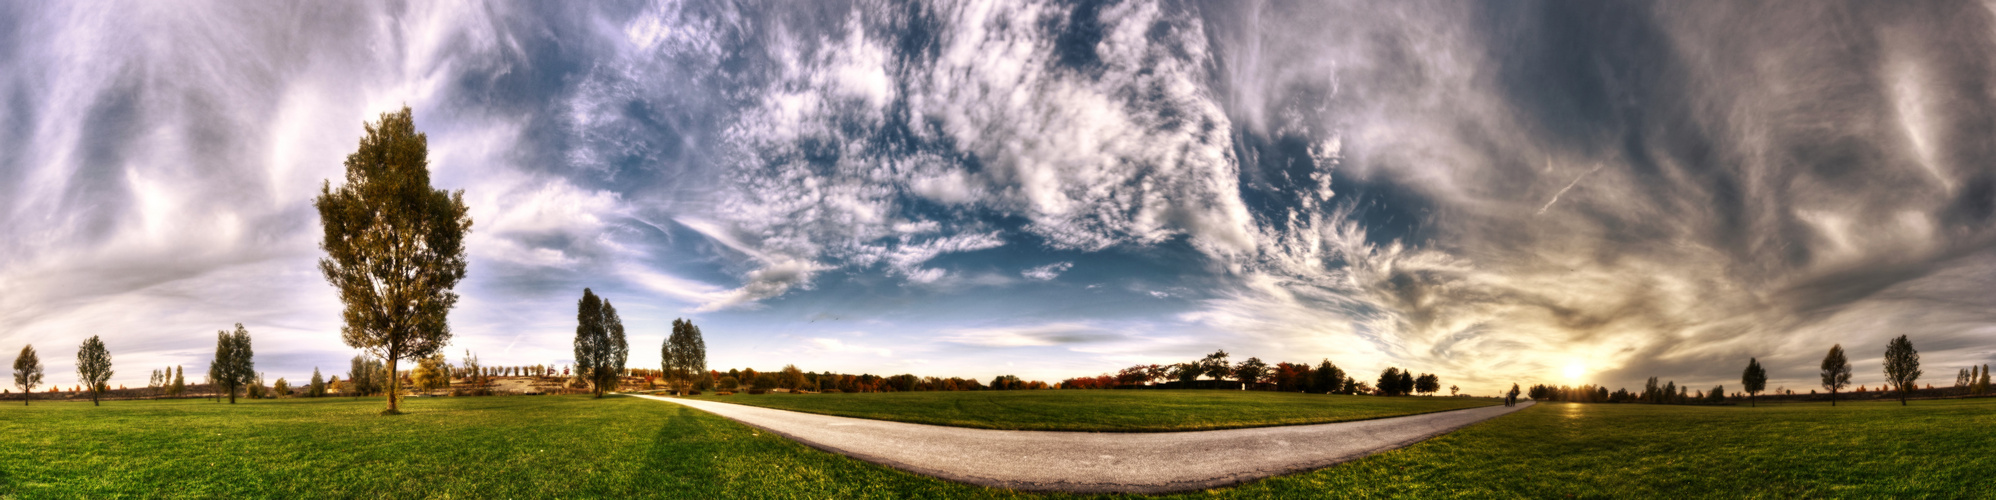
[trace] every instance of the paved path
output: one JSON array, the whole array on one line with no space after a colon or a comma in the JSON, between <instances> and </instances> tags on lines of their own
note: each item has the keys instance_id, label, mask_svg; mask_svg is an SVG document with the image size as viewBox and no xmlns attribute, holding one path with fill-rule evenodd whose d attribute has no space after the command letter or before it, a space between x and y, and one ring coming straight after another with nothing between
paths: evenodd
<instances>
[{"instance_id":1,"label":"paved path","mask_svg":"<svg viewBox=\"0 0 1996 500\"><path fill-rule=\"evenodd\" d=\"M1190 432L1113 433L988 430L905 423L814 414L700 400L634 395L689 406L757 427L824 450L908 471L977 485L1034 491L1161 493L1227 486L1270 476L1315 469L1411 444L1531 405L1527 402L1514 407L1495 406L1352 422Z\"/></svg>"}]
</instances>

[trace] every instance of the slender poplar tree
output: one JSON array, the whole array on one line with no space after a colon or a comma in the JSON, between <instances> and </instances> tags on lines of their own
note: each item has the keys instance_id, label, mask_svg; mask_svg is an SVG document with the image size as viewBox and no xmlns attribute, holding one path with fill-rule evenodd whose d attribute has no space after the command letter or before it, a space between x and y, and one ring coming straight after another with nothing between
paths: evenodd
<instances>
[{"instance_id":1,"label":"slender poplar tree","mask_svg":"<svg viewBox=\"0 0 1996 500\"><path fill-rule=\"evenodd\" d=\"M309 397L323 397L326 393L326 383L319 369L315 367L312 377L310 380L306 395Z\"/></svg>"},{"instance_id":2,"label":"slender poplar tree","mask_svg":"<svg viewBox=\"0 0 1996 500\"><path fill-rule=\"evenodd\" d=\"M590 289L585 288L583 296L578 302L577 325L573 346L577 378L591 382L594 395L600 399L606 389L602 375L615 361L613 352L615 344L612 340L605 307L606 303Z\"/></svg>"},{"instance_id":3,"label":"slender poplar tree","mask_svg":"<svg viewBox=\"0 0 1996 500\"><path fill-rule=\"evenodd\" d=\"M598 360L602 363L595 370L594 383L598 388L599 394L604 391L613 391L619 388L623 374L627 367L629 349L626 333L626 329L613 305L607 300L603 300L603 322L607 339L605 355Z\"/></svg>"},{"instance_id":4,"label":"slender poplar tree","mask_svg":"<svg viewBox=\"0 0 1996 500\"><path fill-rule=\"evenodd\" d=\"M388 400L384 415L399 414L397 363L432 356L448 345L452 335L446 317L460 297L452 289L465 277L466 261L464 241L472 226L461 190L453 193L431 188L427 154L427 136L415 130L411 110L405 106L399 113L383 113L377 123L367 124L357 150L345 159L345 184L335 188L327 181L315 203L325 230L321 246L328 256L319 263L324 277L335 287L344 306L342 340L386 362Z\"/></svg>"},{"instance_id":5,"label":"slender poplar tree","mask_svg":"<svg viewBox=\"0 0 1996 500\"><path fill-rule=\"evenodd\" d=\"M185 390L184 367L176 365L173 380L170 386L169 393L174 396L180 396Z\"/></svg>"}]
</instances>

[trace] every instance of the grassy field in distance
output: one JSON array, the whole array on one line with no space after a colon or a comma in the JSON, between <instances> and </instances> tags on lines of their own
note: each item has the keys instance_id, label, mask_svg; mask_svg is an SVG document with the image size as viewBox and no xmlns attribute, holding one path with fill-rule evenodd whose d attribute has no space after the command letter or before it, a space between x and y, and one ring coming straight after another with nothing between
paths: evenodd
<instances>
[{"instance_id":1,"label":"grassy field in distance","mask_svg":"<svg viewBox=\"0 0 1996 500\"><path fill-rule=\"evenodd\" d=\"M219 404L199 400L108 402L102 408L74 402L0 406L0 497L394 497L839 498L1077 498L988 489L913 475L823 452L712 415L670 403L620 397L542 396L410 399L407 416L379 417L380 399L298 399ZM1329 468L1173 497L1185 498L1590 497L1608 498L1983 497L1996 462L1996 399L1965 400L1827 404L1784 404L1757 408L1545 403L1405 448Z\"/></svg>"},{"instance_id":2,"label":"grassy field in distance","mask_svg":"<svg viewBox=\"0 0 1996 500\"><path fill-rule=\"evenodd\" d=\"M1114 432L1150 432L1204 430L1352 421L1500 404L1500 400L1485 398L1347 396L1256 391L1194 390L1037 390L1033 391L985 391L828 394L699 395L692 398L830 415L984 429Z\"/></svg>"}]
</instances>

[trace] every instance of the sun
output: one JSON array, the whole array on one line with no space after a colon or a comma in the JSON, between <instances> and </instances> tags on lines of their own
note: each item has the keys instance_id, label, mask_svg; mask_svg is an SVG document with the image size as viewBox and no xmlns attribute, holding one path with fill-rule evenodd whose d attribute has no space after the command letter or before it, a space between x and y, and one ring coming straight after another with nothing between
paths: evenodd
<instances>
[{"instance_id":1,"label":"sun","mask_svg":"<svg viewBox=\"0 0 1996 500\"><path fill-rule=\"evenodd\" d=\"M1580 360L1572 360L1564 369L1564 374L1567 379L1571 381L1577 381L1586 375L1586 367Z\"/></svg>"}]
</instances>

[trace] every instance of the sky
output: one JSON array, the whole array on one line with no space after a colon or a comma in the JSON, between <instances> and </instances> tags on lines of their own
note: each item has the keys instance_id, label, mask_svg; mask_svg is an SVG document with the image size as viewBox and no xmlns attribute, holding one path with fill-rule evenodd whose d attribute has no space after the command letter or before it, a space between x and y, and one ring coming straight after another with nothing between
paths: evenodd
<instances>
[{"instance_id":1,"label":"sky","mask_svg":"<svg viewBox=\"0 0 1996 500\"><path fill-rule=\"evenodd\" d=\"M1365 379L1392 365L1485 395L1514 382L1638 387L1652 375L1693 387L1736 386L1749 357L1767 366L1770 389L1816 389L1818 362L1833 343L1849 349L1857 384L1879 385L1885 341L1906 334L1920 351L1927 381L1949 386L1957 368L1996 361L1996 84L1996 5L1964 2L943 2L6 2L0 10L0 351L35 345L54 385L74 385L74 346L101 335L115 360L112 384L143 386L151 369L175 365L203 374L219 330L245 325L267 380L346 372L337 297L318 271L320 225L310 201L356 147L364 124L407 105L427 138L434 186L463 192L474 220L449 359L475 352L487 365L568 364L577 302L586 286L617 306L631 333L631 367L655 366L673 318L689 318L704 330L710 367L1045 379L1101 374L1134 364L1184 362L1223 348L1237 360L1333 362Z\"/></svg>"}]
</instances>

